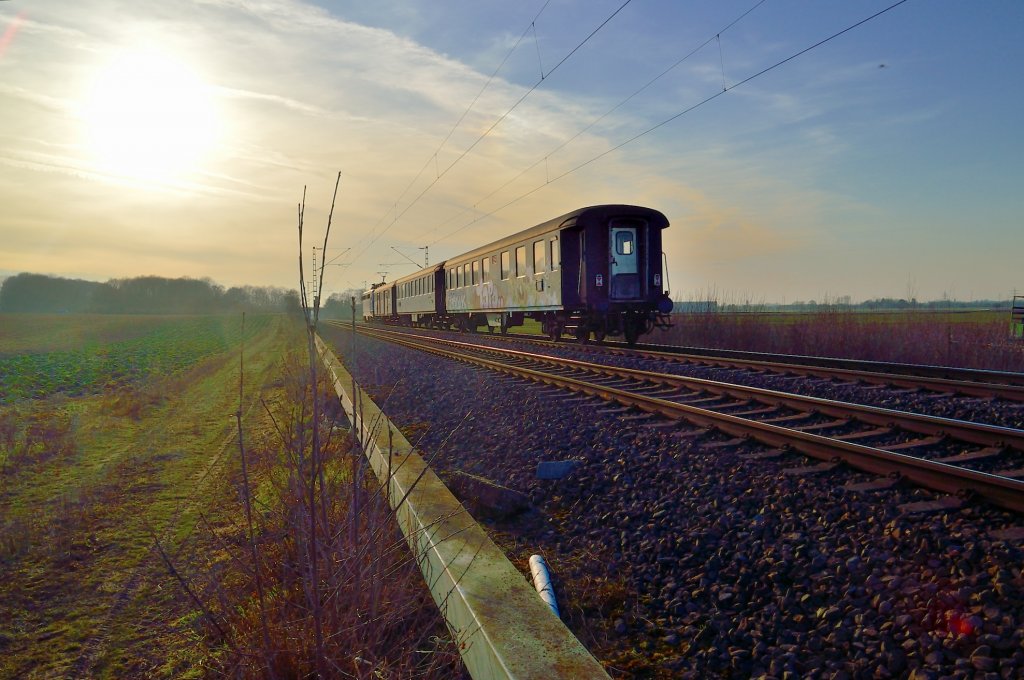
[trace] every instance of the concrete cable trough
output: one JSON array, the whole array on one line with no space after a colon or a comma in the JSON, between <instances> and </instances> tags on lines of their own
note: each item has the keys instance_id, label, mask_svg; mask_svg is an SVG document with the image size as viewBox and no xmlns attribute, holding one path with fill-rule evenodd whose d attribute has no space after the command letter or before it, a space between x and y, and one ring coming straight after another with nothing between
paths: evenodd
<instances>
[{"instance_id":1,"label":"concrete cable trough","mask_svg":"<svg viewBox=\"0 0 1024 680\"><path fill-rule=\"evenodd\" d=\"M401 433L359 387L324 342L317 337L317 348L347 415L354 424L370 465L380 482L388 485L388 498L400 526L415 555L431 593L446 620L468 670L474 679L497 678L609 678L601 665L552 612L531 585L499 549L428 466Z\"/></svg>"}]
</instances>

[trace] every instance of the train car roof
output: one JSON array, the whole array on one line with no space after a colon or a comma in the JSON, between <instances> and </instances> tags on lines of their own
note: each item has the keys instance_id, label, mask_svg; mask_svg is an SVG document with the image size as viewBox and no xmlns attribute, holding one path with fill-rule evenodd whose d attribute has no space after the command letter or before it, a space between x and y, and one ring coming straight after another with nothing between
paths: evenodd
<instances>
[{"instance_id":1,"label":"train car roof","mask_svg":"<svg viewBox=\"0 0 1024 680\"><path fill-rule=\"evenodd\" d=\"M444 266L444 262L439 262L434 265L432 265L413 273L396 279L388 285L404 283L419 278L423 276L432 274L436 272Z\"/></svg>"},{"instance_id":2,"label":"train car roof","mask_svg":"<svg viewBox=\"0 0 1024 680\"><path fill-rule=\"evenodd\" d=\"M607 218L615 217L619 213L627 213L634 216L641 214L660 222L662 229L668 227L668 220L662 213L654 209L638 206L613 204L584 207L532 227L449 259L441 265L457 265L494 250L500 250L517 242L544 234L556 229L571 228L579 218L585 214L596 213Z\"/></svg>"}]
</instances>

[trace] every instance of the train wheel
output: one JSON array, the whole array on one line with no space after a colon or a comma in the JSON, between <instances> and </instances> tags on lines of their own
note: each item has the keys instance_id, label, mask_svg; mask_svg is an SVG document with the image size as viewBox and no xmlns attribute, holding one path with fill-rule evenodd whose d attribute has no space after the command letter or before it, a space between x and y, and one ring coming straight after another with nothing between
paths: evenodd
<instances>
[{"instance_id":1,"label":"train wheel","mask_svg":"<svg viewBox=\"0 0 1024 680\"><path fill-rule=\"evenodd\" d=\"M559 329L559 325L555 319L547 319L543 321L542 328L543 331L552 342L556 342L559 338L560 334Z\"/></svg>"},{"instance_id":2,"label":"train wheel","mask_svg":"<svg viewBox=\"0 0 1024 680\"><path fill-rule=\"evenodd\" d=\"M594 331L594 341L599 343L603 341L606 337L606 333L603 329Z\"/></svg>"},{"instance_id":3,"label":"train wheel","mask_svg":"<svg viewBox=\"0 0 1024 680\"><path fill-rule=\"evenodd\" d=\"M507 335L509 330L509 326L510 320L508 316L503 314L501 319L500 330L501 335Z\"/></svg>"},{"instance_id":4,"label":"train wheel","mask_svg":"<svg viewBox=\"0 0 1024 680\"><path fill-rule=\"evenodd\" d=\"M640 334L640 327L636 321L630 317L624 319L623 327L624 325L623 332L627 345L632 346L636 344Z\"/></svg>"},{"instance_id":5,"label":"train wheel","mask_svg":"<svg viewBox=\"0 0 1024 680\"><path fill-rule=\"evenodd\" d=\"M575 331L575 337L577 341L581 344L587 344L589 341L590 332L583 326L578 326Z\"/></svg>"}]
</instances>

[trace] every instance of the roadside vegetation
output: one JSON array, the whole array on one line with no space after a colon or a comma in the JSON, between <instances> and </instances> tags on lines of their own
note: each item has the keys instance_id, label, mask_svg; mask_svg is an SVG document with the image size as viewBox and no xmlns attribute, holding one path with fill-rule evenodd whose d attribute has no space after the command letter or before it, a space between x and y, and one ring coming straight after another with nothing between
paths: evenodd
<instances>
[{"instance_id":1,"label":"roadside vegetation","mask_svg":"<svg viewBox=\"0 0 1024 680\"><path fill-rule=\"evenodd\" d=\"M352 490L367 481L352 469L358 459L336 408L321 414L324 454L316 497L308 496L311 388L292 351L304 338L296 318L274 315L237 317L44 317L4 315L0 340L0 663L0 677L306 677L318 668L311 644L313 625L321 626L330 672L355 677L453 677L459 674L459 659L405 544L381 502L364 502L357 516L350 513ZM323 531L317 549L319 572L310 572L309 542L303 538L312 506ZM308 597L315 578L321 607L315 618ZM238 379L244 339L244 381Z\"/></svg>"}]
</instances>

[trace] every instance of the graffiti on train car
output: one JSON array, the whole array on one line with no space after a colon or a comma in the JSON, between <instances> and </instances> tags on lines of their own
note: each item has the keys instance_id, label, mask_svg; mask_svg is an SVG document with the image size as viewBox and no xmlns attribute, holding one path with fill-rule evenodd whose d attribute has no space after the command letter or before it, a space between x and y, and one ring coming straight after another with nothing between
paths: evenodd
<instances>
[{"instance_id":1,"label":"graffiti on train car","mask_svg":"<svg viewBox=\"0 0 1024 680\"><path fill-rule=\"evenodd\" d=\"M483 283L448 291L447 308L449 312L504 310L516 310L523 311L556 308L560 303L560 282L557 277L527 276L504 281Z\"/></svg>"}]
</instances>

